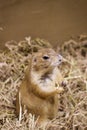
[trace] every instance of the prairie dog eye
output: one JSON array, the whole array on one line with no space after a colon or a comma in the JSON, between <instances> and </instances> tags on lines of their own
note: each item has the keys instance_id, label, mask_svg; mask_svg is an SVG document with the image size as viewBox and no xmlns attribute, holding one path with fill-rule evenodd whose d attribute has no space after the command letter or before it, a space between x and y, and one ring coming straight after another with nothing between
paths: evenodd
<instances>
[{"instance_id":1,"label":"prairie dog eye","mask_svg":"<svg viewBox=\"0 0 87 130\"><path fill-rule=\"evenodd\" d=\"M48 60L50 57L46 55L44 55L43 58L44 60Z\"/></svg>"}]
</instances>

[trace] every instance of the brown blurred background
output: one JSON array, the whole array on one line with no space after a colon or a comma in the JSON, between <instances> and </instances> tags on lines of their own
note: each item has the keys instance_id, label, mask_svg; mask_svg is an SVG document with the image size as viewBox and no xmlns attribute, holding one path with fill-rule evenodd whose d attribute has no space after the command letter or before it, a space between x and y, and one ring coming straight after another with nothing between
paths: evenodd
<instances>
[{"instance_id":1,"label":"brown blurred background","mask_svg":"<svg viewBox=\"0 0 87 130\"><path fill-rule=\"evenodd\" d=\"M0 0L0 49L4 48L4 45L6 41L11 40L15 40L19 41L24 39L24 37L29 36L30 36L33 38L34 38L38 37L43 38L51 42L54 46L58 45L58 43L62 43L66 40L68 40L72 35L72 37L76 37L81 34L86 34L87 32L87 0Z\"/></svg>"}]
</instances>

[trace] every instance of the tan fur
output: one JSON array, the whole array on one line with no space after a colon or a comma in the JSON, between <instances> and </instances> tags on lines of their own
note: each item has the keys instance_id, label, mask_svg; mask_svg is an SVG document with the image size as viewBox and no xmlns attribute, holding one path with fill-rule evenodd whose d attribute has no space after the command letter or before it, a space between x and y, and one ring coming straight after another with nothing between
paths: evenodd
<instances>
[{"instance_id":1,"label":"tan fur","mask_svg":"<svg viewBox=\"0 0 87 130\"><path fill-rule=\"evenodd\" d=\"M60 87L59 86L63 80L63 79L59 70L57 67L59 65L60 59L59 55L52 49L42 49L42 50L34 54L31 59L29 66L26 71L25 77L23 81L22 82L17 95L16 106L17 113L18 115L20 111L19 98L19 91L21 95L21 104L23 108L24 104L28 109L29 112L36 115L37 116L39 116L38 124L43 124L49 120L49 119L53 119L57 114L58 106L58 93L60 93L64 90ZM45 59L43 58L44 56L49 58Z\"/></svg>"}]
</instances>

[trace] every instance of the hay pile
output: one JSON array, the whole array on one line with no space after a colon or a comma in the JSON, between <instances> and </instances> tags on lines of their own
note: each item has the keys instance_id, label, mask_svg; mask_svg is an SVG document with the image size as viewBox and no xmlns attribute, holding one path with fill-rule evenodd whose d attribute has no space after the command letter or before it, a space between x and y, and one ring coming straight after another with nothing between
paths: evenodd
<instances>
[{"instance_id":1,"label":"hay pile","mask_svg":"<svg viewBox=\"0 0 87 130\"><path fill-rule=\"evenodd\" d=\"M77 38L79 39L76 41L72 39L66 42L60 47L58 47L58 50L62 55L65 59L65 62L60 65L60 69L62 74L64 78L67 82L67 84L64 88L65 91L64 94L60 95L60 99L57 117L50 122L49 123L46 128L48 130L87 130L87 36L83 35ZM2 50L0 53L0 129L3 130L37 130L40 128L36 128L36 122L34 118L34 115L28 114L25 112L22 116L22 120L20 124L15 114L15 105L14 103L17 91L22 79L23 79L25 70L28 65L29 60L29 56L30 58L32 52L36 52L41 48L46 47L50 47L50 45L47 41L39 39L33 40L30 39L30 37L25 39L25 40L18 43L14 42L16 41L11 41L6 43L7 50L3 52Z\"/></svg>"}]
</instances>

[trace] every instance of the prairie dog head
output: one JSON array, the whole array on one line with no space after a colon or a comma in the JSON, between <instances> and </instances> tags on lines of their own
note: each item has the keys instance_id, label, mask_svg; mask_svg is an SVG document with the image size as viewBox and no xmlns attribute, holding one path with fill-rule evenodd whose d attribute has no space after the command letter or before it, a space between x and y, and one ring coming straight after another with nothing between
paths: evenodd
<instances>
[{"instance_id":1,"label":"prairie dog head","mask_svg":"<svg viewBox=\"0 0 87 130\"><path fill-rule=\"evenodd\" d=\"M52 69L59 65L62 61L62 59L63 59L61 55L57 54L53 49L49 48L44 48L46 49L42 49L33 55L32 58L31 68L36 71L44 71Z\"/></svg>"}]
</instances>

